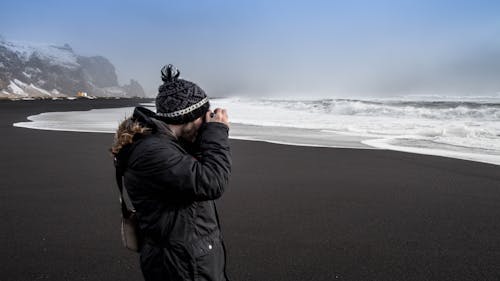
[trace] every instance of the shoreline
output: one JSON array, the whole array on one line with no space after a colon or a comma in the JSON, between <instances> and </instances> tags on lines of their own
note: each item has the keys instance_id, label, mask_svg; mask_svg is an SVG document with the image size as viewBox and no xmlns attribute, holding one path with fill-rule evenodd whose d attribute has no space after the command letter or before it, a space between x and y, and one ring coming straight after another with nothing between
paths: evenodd
<instances>
[{"instance_id":1,"label":"shoreline","mask_svg":"<svg viewBox=\"0 0 500 281\"><path fill-rule=\"evenodd\" d=\"M421 147L415 147L391 144L390 139L382 139L374 137L363 137L338 133L326 130L297 128L291 127L260 126L235 123L231 123L230 138L235 139L251 141L259 141L277 144L297 146L358 149L371 149L389 151L397 151L407 153L412 153L422 155L429 155L496 165L500 165L500 157L497 155L487 155L483 153L476 153L472 152L447 150L435 148ZM87 130L81 126L75 129L71 124L71 121L67 121L58 125L45 121L31 120L40 118L39 113L35 115L26 116L29 121L24 121L13 123L14 127L22 127L32 129L75 132L102 133L115 133L107 127L117 127L119 120L112 126L104 124L96 124L92 127L92 122L97 122L89 118L86 125L91 124ZM152 99L125 99L125 101L138 101L138 104L147 104ZM78 118L79 122L86 117L87 112L83 112ZM95 129L98 125L104 128L101 130ZM120 109L120 107L111 107L108 109ZM108 108L98 108L106 110Z\"/></svg>"}]
</instances>

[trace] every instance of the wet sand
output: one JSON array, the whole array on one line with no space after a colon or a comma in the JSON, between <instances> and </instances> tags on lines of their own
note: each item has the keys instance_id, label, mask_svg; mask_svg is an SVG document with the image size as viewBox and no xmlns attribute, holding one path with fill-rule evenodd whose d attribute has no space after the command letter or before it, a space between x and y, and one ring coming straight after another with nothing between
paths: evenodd
<instances>
[{"instance_id":1,"label":"wet sand","mask_svg":"<svg viewBox=\"0 0 500 281\"><path fill-rule=\"evenodd\" d=\"M500 280L500 166L453 159L380 150L361 150L291 146L250 141L232 140L233 170L230 187L218 203L228 254L228 273L232 280L265 280ZM83 110L94 108L133 106L138 100L77 100L73 101L0 101L0 126L3 132L0 142L3 158L0 164L0 203L2 252L0 274L2 280L142 280L137 255L122 248L120 238L118 193L114 182L113 167L108 151L112 138L111 134L42 131L13 127L12 123L26 120L27 116L48 111Z\"/></svg>"}]
</instances>

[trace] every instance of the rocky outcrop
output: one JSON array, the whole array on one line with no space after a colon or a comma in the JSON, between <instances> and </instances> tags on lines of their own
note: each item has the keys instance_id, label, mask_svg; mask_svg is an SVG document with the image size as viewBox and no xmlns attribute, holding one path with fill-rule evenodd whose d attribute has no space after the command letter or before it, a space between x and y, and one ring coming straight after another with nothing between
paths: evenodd
<instances>
[{"instance_id":1,"label":"rocky outcrop","mask_svg":"<svg viewBox=\"0 0 500 281\"><path fill-rule=\"evenodd\" d=\"M71 97L76 96L80 93L85 93L89 96L102 97L146 97L143 88L137 81L133 80L127 85L119 86L115 68L105 57L99 56L88 57L75 54L70 45L59 46L31 43L9 42L0 38L0 98L40 98Z\"/></svg>"}]
</instances>

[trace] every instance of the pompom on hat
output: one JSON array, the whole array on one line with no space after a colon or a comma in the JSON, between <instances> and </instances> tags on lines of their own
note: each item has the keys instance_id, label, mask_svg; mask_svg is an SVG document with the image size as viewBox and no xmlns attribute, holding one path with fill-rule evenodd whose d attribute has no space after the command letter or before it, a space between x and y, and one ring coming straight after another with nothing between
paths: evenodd
<instances>
[{"instance_id":1,"label":"pompom on hat","mask_svg":"<svg viewBox=\"0 0 500 281\"><path fill-rule=\"evenodd\" d=\"M186 80L180 79L180 71L170 64L165 66L161 70L161 78L164 82L159 88L159 92L156 99L157 118L169 124L183 124L188 123L204 115L209 109L209 100L204 90L194 83Z\"/></svg>"}]
</instances>

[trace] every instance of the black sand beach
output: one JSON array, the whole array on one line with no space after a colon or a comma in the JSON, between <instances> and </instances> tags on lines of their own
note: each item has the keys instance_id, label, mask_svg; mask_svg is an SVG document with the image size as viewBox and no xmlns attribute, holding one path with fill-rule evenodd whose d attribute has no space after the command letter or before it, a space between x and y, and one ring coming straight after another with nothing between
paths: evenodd
<instances>
[{"instance_id":1,"label":"black sand beach","mask_svg":"<svg viewBox=\"0 0 500 281\"><path fill-rule=\"evenodd\" d=\"M228 272L233 281L307 280L500 280L500 166L445 158L378 150L363 150L299 147L256 142L232 140L233 170L230 187L218 204L228 252ZM0 280L142 280L137 255L122 248L120 238L118 193L115 186L112 162L107 150L112 140L112 134L43 131L13 127L12 123L26 120L26 116L48 111L85 110L95 108L134 106L138 100L78 100L74 101L0 101L1 152L0 175L1 253Z\"/></svg>"}]
</instances>

